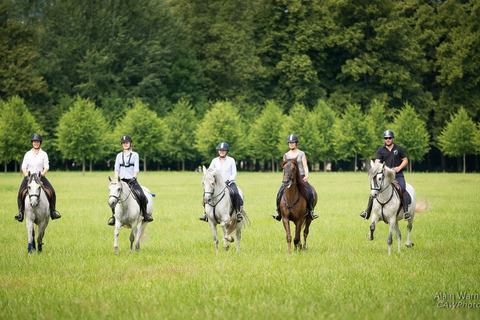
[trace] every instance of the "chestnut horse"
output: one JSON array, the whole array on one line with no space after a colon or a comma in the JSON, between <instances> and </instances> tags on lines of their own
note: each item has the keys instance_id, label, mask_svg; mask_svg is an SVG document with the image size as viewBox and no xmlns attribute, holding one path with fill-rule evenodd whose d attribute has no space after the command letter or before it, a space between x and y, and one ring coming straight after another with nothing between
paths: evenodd
<instances>
[{"instance_id":1,"label":"chestnut horse","mask_svg":"<svg viewBox=\"0 0 480 320\"><path fill-rule=\"evenodd\" d=\"M290 229L290 220L294 223L296 228L294 241L295 249L306 249L306 240L309 232L309 228L312 221L311 217L307 212L307 204L306 200L308 197L307 185L300 173L298 166L297 159L289 159L284 161L282 165L283 171L283 179L284 193L280 202L280 211L283 223L286 233L286 238L288 246L288 251L291 251L291 243L292 239ZM304 239L303 248L300 239L301 231L304 226ZM311 186L315 200L313 206L315 207L317 200L317 195L313 186Z\"/></svg>"}]
</instances>

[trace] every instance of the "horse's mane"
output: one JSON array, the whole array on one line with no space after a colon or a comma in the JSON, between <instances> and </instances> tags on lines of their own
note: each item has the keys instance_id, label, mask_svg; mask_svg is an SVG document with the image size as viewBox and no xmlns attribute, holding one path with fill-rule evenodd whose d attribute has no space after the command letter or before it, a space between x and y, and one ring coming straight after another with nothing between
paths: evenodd
<instances>
[{"instance_id":1,"label":"horse's mane","mask_svg":"<svg viewBox=\"0 0 480 320\"><path fill-rule=\"evenodd\" d=\"M301 176L300 171L301 170L296 170L296 176L295 178L297 183L299 187L299 191L304 198L304 199L308 199L307 186L306 182L305 182ZM286 168L284 167L289 163L293 163L298 169L298 163L296 159L286 159L288 160L284 160L282 164L282 168Z\"/></svg>"},{"instance_id":2,"label":"horse's mane","mask_svg":"<svg viewBox=\"0 0 480 320\"><path fill-rule=\"evenodd\" d=\"M28 183L31 183L33 179L37 184L42 185L42 183L40 179L40 175L37 175L37 173L34 173L29 176Z\"/></svg>"},{"instance_id":3,"label":"horse's mane","mask_svg":"<svg viewBox=\"0 0 480 320\"><path fill-rule=\"evenodd\" d=\"M383 169L384 172L383 172L385 176L389 181L389 183L392 183L394 181L395 177L395 171L392 169L386 166L384 168L382 163L375 163L371 168L369 171L368 176L369 180L373 179L377 173L381 172L383 167Z\"/></svg>"}]
</instances>

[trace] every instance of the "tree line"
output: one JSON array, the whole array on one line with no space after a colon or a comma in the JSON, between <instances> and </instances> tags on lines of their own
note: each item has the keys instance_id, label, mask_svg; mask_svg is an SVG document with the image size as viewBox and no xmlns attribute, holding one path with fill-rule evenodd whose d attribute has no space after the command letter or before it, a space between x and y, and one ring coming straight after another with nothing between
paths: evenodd
<instances>
[{"instance_id":1,"label":"tree line","mask_svg":"<svg viewBox=\"0 0 480 320\"><path fill-rule=\"evenodd\" d=\"M380 132L396 127L397 143L403 144L414 164L422 161L427 154L439 154L445 170L445 157L460 157L464 169L465 155L478 153L477 125L480 118L480 70L477 66L480 55L480 1L371 0L365 1L212 0L208 1L182 0L108 0L71 0L57 1L5 0L0 5L0 95L3 110L11 105L24 105L35 121L33 126L54 144L45 144L52 159L60 159L56 166L71 160L81 163L101 163L110 158L117 144L109 135L132 133L138 149L144 148L144 161L161 167L172 161L191 167L213 155L214 148L221 139L233 144L232 154L248 169L276 168L286 145L279 147L280 136L268 137L261 130L287 134L298 133L309 160L322 163L352 161L351 169L358 168L360 159L373 156L375 148L382 144ZM89 111L96 119L75 143L61 137L74 136ZM18 160L17 149L0 150L4 165ZM28 144L29 130L21 139L13 134L14 130L2 136L22 143L22 154ZM150 126L136 138L132 127L144 121ZM474 127L466 140L459 140L461 129L469 128ZM257 123L263 117L277 117L277 124ZM12 121L2 111L2 121ZM103 131L102 138L90 138ZM464 118L467 124L454 124ZM407 139L415 139L414 144L408 145ZM414 129L413 122L422 124ZM209 141L205 134L216 138Z\"/></svg>"}]
</instances>

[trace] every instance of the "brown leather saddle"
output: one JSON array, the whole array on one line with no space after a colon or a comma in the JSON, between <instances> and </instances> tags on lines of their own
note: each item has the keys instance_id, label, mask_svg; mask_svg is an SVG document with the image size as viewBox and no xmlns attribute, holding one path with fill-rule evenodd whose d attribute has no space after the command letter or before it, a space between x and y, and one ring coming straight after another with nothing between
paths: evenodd
<instances>
[{"instance_id":1,"label":"brown leather saddle","mask_svg":"<svg viewBox=\"0 0 480 320\"><path fill-rule=\"evenodd\" d=\"M52 207L53 199L53 193L51 189L42 184L42 188L44 191L46 195L49 202L50 207ZM24 187L26 188L23 188L20 194L21 199L21 203L24 203L26 195L27 195L28 187Z\"/></svg>"}]
</instances>

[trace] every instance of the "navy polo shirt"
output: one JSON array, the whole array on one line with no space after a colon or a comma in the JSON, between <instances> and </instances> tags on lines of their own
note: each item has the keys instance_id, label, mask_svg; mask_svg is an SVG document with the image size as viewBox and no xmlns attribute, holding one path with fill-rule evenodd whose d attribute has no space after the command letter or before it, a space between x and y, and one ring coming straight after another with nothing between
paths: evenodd
<instances>
[{"instance_id":1,"label":"navy polo shirt","mask_svg":"<svg viewBox=\"0 0 480 320\"><path fill-rule=\"evenodd\" d=\"M402 159L406 158L406 154L404 150L401 146L394 144L393 143L393 147L391 151L387 149L386 145L380 147L377 151L376 159L378 159L382 162L384 162L387 167L391 168L398 167L402 163ZM398 175L403 175L403 168L401 171L396 174Z\"/></svg>"}]
</instances>

